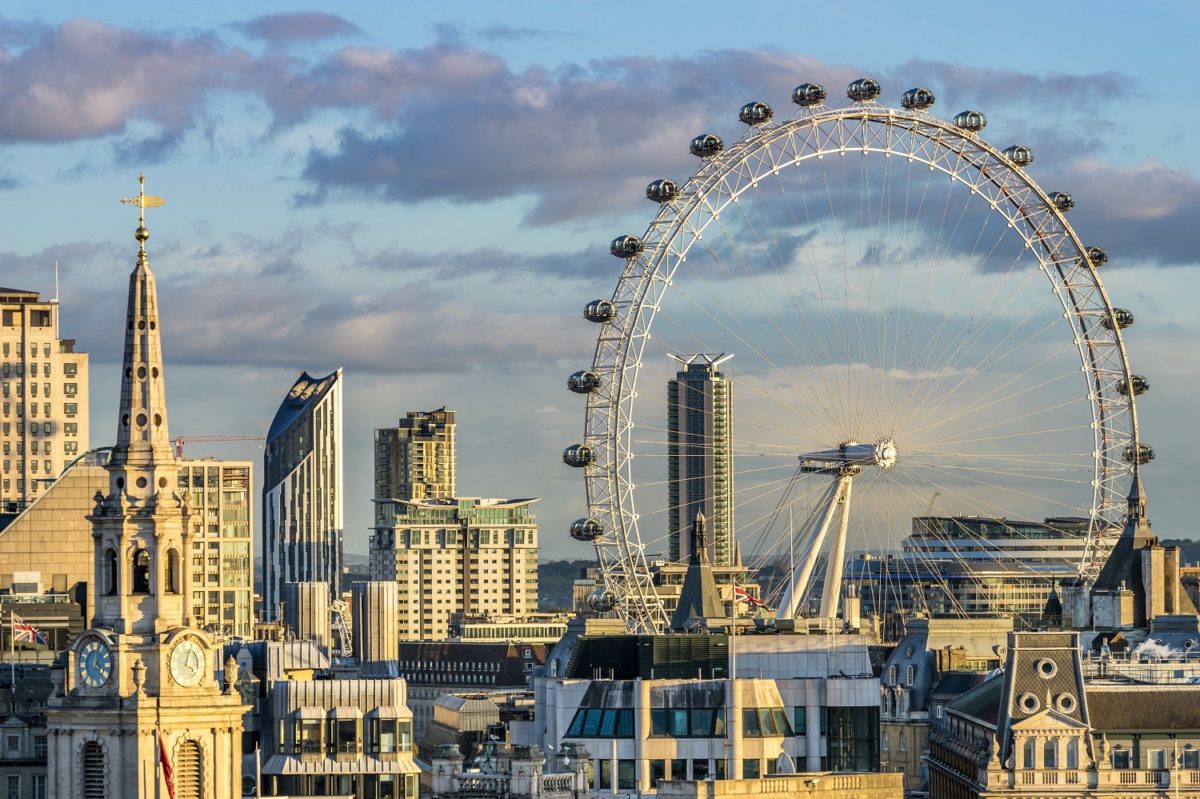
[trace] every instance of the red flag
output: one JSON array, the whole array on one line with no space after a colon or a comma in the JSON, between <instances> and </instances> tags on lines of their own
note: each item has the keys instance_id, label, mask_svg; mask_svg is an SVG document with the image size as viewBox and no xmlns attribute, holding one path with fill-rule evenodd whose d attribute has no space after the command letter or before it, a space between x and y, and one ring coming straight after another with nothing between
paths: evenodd
<instances>
[{"instance_id":1,"label":"red flag","mask_svg":"<svg viewBox=\"0 0 1200 799\"><path fill-rule=\"evenodd\" d=\"M170 799L175 799L175 789L173 779L173 773L172 769L163 738L159 735L159 756L160 762Z\"/></svg>"}]
</instances>

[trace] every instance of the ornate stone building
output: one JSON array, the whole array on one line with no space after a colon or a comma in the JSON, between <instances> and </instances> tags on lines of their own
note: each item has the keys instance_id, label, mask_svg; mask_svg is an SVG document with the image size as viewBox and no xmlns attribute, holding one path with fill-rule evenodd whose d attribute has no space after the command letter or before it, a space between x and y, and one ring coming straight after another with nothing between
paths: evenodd
<instances>
[{"instance_id":1,"label":"ornate stone building","mask_svg":"<svg viewBox=\"0 0 1200 799\"><path fill-rule=\"evenodd\" d=\"M156 765L162 745L173 766L175 799L223 799L241 796L241 747L245 707L229 680L218 679L219 648L197 625L190 604L191 572L184 557L192 545L187 503L177 494L179 469L169 437L155 280L146 256L144 208L162 202L140 193L133 203L143 210L136 236L141 247L130 281L116 445L107 466L108 488L97 492L90 517L94 547L94 610L90 628L75 639L67 653L65 675L47 710L49 796L55 799L133 799L160 795ZM224 670L236 677L236 664Z\"/></svg>"}]
</instances>

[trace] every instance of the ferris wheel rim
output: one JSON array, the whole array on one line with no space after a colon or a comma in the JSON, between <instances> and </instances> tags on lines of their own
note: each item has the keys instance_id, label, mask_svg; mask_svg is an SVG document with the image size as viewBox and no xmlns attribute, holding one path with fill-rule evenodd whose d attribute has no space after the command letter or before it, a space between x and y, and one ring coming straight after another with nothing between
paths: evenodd
<instances>
[{"instance_id":1,"label":"ferris wheel rim","mask_svg":"<svg viewBox=\"0 0 1200 799\"><path fill-rule=\"evenodd\" d=\"M638 526L629 442L634 425L628 411L645 347L660 301L687 252L725 207L762 178L777 176L781 168L831 154L843 157L850 153L902 156L943 172L953 181L976 190L962 175L987 176L993 186L1017 184L1035 199L1035 208L1024 208L1002 190L998 198L985 199L991 212L1028 225L1035 238L1018 231L1055 288L1065 316L1081 319L1100 310L1111 319L1115 310L1096 268L1088 262L1086 245L1040 185L985 139L921 110L889 108L868 100L840 108L803 108L787 121L753 126L745 138L704 161L679 188L678 199L661 205L641 242L654 244L628 259L610 303L621 309L621 326L605 321L597 341L591 369L606 376L606 389L588 395L584 442L601 454L585 468L589 519L605 521L605 534L594 540L605 588L619 597L631 626L646 631L662 628L667 618L649 583L649 565ZM1120 378L1130 385L1133 375L1119 324L1103 331L1110 353L1103 365L1091 338L1099 327L1081 325L1075 340L1093 414L1095 471L1089 540L1094 561L1102 536L1115 526L1119 492L1112 483L1139 470L1138 457L1126 469L1118 456L1132 446L1136 456L1140 440L1134 394L1105 396L1104 388ZM813 150L794 150L794 158L771 162L770 175L759 173L717 204L708 203L708 194L773 145L805 131L817 131ZM889 134L873 147L864 137L860 147L847 147L844 137L834 149L832 135L820 142L821 125L832 125L844 135L846 122L904 132L927 145L930 155L894 147L896 139ZM1066 275L1071 269L1091 280L1085 309ZM962 157L971 148L986 159L980 164ZM938 160L956 156L953 170ZM685 243L681 248L673 243L683 234ZM1057 289L1056 272L1066 291ZM1049 219L1053 237L1043 226Z\"/></svg>"}]
</instances>

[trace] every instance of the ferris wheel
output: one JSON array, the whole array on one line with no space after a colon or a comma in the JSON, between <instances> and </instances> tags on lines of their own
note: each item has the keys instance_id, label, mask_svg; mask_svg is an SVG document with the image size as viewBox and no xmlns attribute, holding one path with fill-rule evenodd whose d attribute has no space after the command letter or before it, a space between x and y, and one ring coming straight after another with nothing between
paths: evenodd
<instances>
[{"instance_id":1,"label":"ferris wheel","mask_svg":"<svg viewBox=\"0 0 1200 799\"><path fill-rule=\"evenodd\" d=\"M654 180L645 191L659 209L643 234L615 237L609 251L625 263L611 298L590 301L582 315L599 330L592 365L569 376L568 389L587 396L584 438L564 451L562 460L585 474L588 513L571 525L571 537L595 545L602 582L588 599L594 610L620 612L633 631L661 631L668 619L652 583L652 562L680 558L680 512L734 498L724 514L726 562L797 556L796 527L774 534L782 511L812 520L799 542L800 574L808 581L823 541L830 537L825 593L836 592L846 552L893 547L937 497L941 511L1006 519L1075 518L1087 533L1078 573L1094 577L1124 521L1130 481L1154 453L1139 440L1135 400L1150 384L1131 371L1121 331L1133 323L1132 312L1112 305L1099 276L1108 255L1081 240L1065 219L1075 202L1068 192L1043 190L1027 173L1035 154L1024 144L1000 149L984 140L985 114L969 109L947 121L930 113L935 94L922 87L905 92L897 109L879 103L880 85L866 77L850 83L845 107L832 107L822 86L804 83L793 91L794 115L781 122L767 103L750 102L739 110L746 135L732 144L708 132L689 144L700 165L687 181ZM707 463L706 499L680 493L681 418L688 414L707 420L709 436L690 457ZM722 401L687 404L678 394L699 357L701 379L729 384ZM798 613L800 584L794 578L780 602Z\"/></svg>"}]
</instances>

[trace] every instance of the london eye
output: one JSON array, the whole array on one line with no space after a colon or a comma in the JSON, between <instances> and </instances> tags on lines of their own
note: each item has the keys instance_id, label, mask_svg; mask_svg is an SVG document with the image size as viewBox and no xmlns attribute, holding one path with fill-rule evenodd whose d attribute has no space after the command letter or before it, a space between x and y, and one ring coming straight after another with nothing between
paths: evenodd
<instances>
[{"instance_id":1,"label":"london eye","mask_svg":"<svg viewBox=\"0 0 1200 799\"><path fill-rule=\"evenodd\" d=\"M898 108L882 104L877 81L854 80L836 105L818 83L803 83L792 92L793 112L783 120L767 102L749 102L737 114L741 138L701 132L689 142L698 167L687 179L655 178L645 191L656 210L648 228L614 237L609 250L623 265L612 294L587 303L582 314L598 331L592 364L570 375L567 386L587 400L583 437L564 451L563 461L583 472L587 505L569 535L595 547L601 581L588 600L594 610L620 613L633 631L661 631L668 618L652 584L652 561L679 558L680 478L671 459L680 437L675 377L696 359L731 384L737 404L685 408L689 413L727 415L728 444L708 442L705 456L730 465L706 489L732 498L723 559L753 565L789 558L792 578L775 600L783 612L799 615L824 550L825 592L813 613L835 614L844 561L851 553L894 548L916 519L932 510L1002 519L1072 518L1082 529L1078 571L1094 576L1124 521L1130 480L1154 452L1139 440L1135 399L1150 383L1131 371L1123 336L1134 314L1112 304L1100 277L1108 257L1102 247L1080 238L1067 220L1076 199L1061 187L1046 191L1034 179L1034 150L1024 142L995 147L983 137L988 118L971 108L946 119L933 115L934 93L923 87L904 92Z\"/></svg>"}]
</instances>

